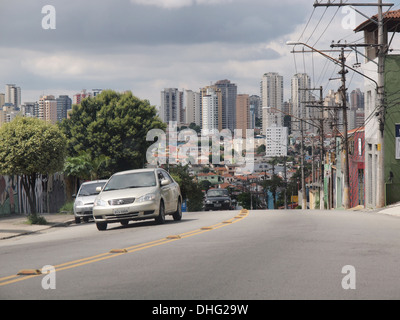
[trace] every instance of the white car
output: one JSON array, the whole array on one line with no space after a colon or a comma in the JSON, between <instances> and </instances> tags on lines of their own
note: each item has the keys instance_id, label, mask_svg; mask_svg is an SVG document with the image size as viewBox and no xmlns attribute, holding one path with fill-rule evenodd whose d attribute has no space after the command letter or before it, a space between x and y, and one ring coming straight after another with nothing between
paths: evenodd
<instances>
[{"instance_id":1,"label":"white car","mask_svg":"<svg viewBox=\"0 0 400 320\"><path fill-rule=\"evenodd\" d=\"M78 192L75 198L73 209L76 223L80 223L82 218L87 223L93 216L93 207L94 201L99 192L96 189L100 187L101 188L105 185L108 180L98 180L96 181L84 182L80 187Z\"/></svg>"},{"instance_id":2,"label":"white car","mask_svg":"<svg viewBox=\"0 0 400 320\"><path fill-rule=\"evenodd\" d=\"M131 221L154 219L161 224L165 222L165 215L172 215L175 221L181 220L182 216L181 203L182 205L182 198L179 185L175 181L165 170L158 168L156 169L146 169L134 170L117 173L112 176L96 198L93 209L93 216L98 230L106 230L108 223L114 223L118 222L125 226Z\"/></svg>"}]
</instances>

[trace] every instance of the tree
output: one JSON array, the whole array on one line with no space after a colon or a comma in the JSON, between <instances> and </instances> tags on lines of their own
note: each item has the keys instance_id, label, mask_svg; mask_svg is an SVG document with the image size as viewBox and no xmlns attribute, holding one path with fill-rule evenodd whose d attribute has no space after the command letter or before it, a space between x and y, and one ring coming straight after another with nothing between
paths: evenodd
<instances>
[{"instance_id":1,"label":"tree","mask_svg":"<svg viewBox=\"0 0 400 320\"><path fill-rule=\"evenodd\" d=\"M283 182L281 178L278 175L274 174L273 174L270 180L263 180L261 184L264 190L264 193L267 194L267 190L268 190L272 193L273 199L274 209L277 209L276 197L277 195L278 189L283 186Z\"/></svg>"},{"instance_id":2,"label":"tree","mask_svg":"<svg viewBox=\"0 0 400 320\"><path fill-rule=\"evenodd\" d=\"M188 200L188 211L193 212L197 211L201 211L203 207L203 195L202 188L200 184L194 181L193 177L190 176L188 172L188 167L179 165L171 168L170 173L174 179L180 186L181 190L182 198Z\"/></svg>"},{"instance_id":3,"label":"tree","mask_svg":"<svg viewBox=\"0 0 400 320\"><path fill-rule=\"evenodd\" d=\"M80 152L84 151L88 153L91 159L98 159L103 156L109 159L100 174L106 176L118 171L142 168L146 162L146 151L154 142L147 142L146 137L149 130L157 128L165 131L166 126L157 115L156 108L150 105L149 101L137 98L129 91L121 94L111 90L106 90L94 98L84 99L80 105L74 105L69 119L64 119L60 126L68 139L68 154L72 157L78 156Z\"/></svg>"},{"instance_id":4,"label":"tree","mask_svg":"<svg viewBox=\"0 0 400 320\"><path fill-rule=\"evenodd\" d=\"M260 206L260 202L258 197L256 197L249 192L243 192L238 195L238 204L244 208L249 210L251 209L251 205L253 205L253 208L256 208Z\"/></svg>"},{"instance_id":5,"label":"tree","mask_svg":"<svg viewBox=\"0 0 400 320\"><path fill-rule=\"evenodd\" d=\"M0 129L0 173L4 175L17 175L21 176L22 185L26 193L32 217L36 218L36 202L35 185L37 177L41 174L48 175L62 170L66 153L66 139L64 135L57 126L36 118L17 117L11 122L3 125Z\"/></svg>"},{"instance_id":6,"label":"tree","mask_svg":"<svg viewBox=\"0 0 400 320\"><path fill-rule=\"evenodd\" d=\"M101 155L95 159L91 159L90 155L86 152L81 151L78 156L74 157L68 157L65 161L64 169L64 173L69 176L73 176L80 179L91 180L96 180L102 178L101 171L101 167L105 165L109 159L107 156Z\"/></svg>"}]
</instances>

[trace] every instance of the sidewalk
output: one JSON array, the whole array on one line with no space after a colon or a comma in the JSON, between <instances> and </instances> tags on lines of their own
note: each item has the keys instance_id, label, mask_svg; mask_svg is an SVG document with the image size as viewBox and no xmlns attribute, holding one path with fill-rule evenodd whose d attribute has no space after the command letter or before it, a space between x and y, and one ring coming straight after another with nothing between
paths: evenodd
<instances>
[{"instance_id":1,"label":"sidewalk","mask_svg":"<svg viewBox=\"0 0 400 320\"><path fill-rule=\"evenodd\" d=\"M386 208L379 211L378 213L388 215L400 217L400 203L396 203L396 204L391 205L387 207Z\"/></svg>"},{"instance_id":2,"label":"sidewalk","mask_svg":"<svg viewBox=\"0 0 400 320\"><path fill-rule=\"evenodd\" d=\"M75 222L73 214L41 214L46 220L48 225L31 225L27 223L27 216L23 215L17 215L5 217L0 217L0 240L7 239L23 235L42 231L54 227L68 225Z\"/></svg>"}]
</instances>

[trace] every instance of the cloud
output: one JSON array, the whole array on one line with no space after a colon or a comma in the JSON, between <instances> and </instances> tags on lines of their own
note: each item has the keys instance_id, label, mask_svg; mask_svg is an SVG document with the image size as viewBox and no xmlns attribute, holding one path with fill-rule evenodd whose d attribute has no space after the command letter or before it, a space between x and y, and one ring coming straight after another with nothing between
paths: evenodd
<instances>
[{"instance_id":1,"label":"cloud","mask_svg":"<svg viewBox=\"0 0 400 320\"><path fill-rule=\"evenodd\" d=\"M261 0L96 0L74 1L52 0L57 16L57 30L45 30L41 28L42 6L49 4L47 0L27 1L0 0L0 28L1 32L0 55L0 90L7 83L15 83L21 86L23 101L38 99L40 94L68 94L79 91L83 88L109 88L117 90L132 90L134 94L156 105L160 104L160 91L165 87L175 87L196 90L215 81L227 78L238 85L240 93L259 94L259 81L264 73L272 71L281 73L285 77L286 93L290 91L290 78L295 72L293 60L297 61L298 72L306 68L310 73L315 71L316 79L325 74L329 77L334 70L329 63L329 70L324 69L325 60L315 55L297 55L294 59L290 52L291 48L285 45L286 40L298 40L312 11L313 0L281 0L277 1ZM329 48L330 41L343 37L336 23L331 26L318 44L318 49ZM329 10L310 41L314 43L323 32L335 11ZM323 13L322 9L316 11L304 35L307 40ZM311 68L311 62L315 62L315 68ZM343 16L338 15L339 24Z\"/></svg>"},{"instance_id":2,"label":"cloud","mask_svg":"<svg viewBox=\"0 0 400 320\"><path fill-rule=\"evenodd\" d=\"M131 0L132 3L140 5L153 6L155 6L165 8L170 8L174 9L175 8L179 8L183 7L190 6L192 5L194 1L192 0Z\"/></svg>"},{"instance_id":3,"label":"cloud","mask_svg":"<svg viewBox=\"0 0 400 320\"><path fill-rule=\"evenodd\" d=\"M170 9L174 9L186 7L196 5L217 5L229 3L233 1L234 0L129 0L134 4L149 6L153 6Z\"/></svg>"}]
</instances>

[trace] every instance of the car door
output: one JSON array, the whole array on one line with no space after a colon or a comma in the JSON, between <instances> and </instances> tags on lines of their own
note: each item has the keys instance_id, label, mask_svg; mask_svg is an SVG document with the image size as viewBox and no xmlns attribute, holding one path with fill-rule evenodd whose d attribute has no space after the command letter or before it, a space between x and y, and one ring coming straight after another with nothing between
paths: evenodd
<instances>
[{"instance_id":1,"label":"car door","mask_svg":"<svg viewBox=\"0 0 400 320\"><path fill-rule=\"evenodd\" d=\"M172 206L173 198L173 189L171 185L172 184L166 173L161 170L158 171L158 176L160 185L162 198L164 199L165 211L169 213L170 212L172 211L171 206ZM168 184L163 186L161 183L163 180L167 180Z\"/></svg>"},{"instance_id":2,"label":"car door","mask_svg":"<svg viewBox=\"0 0 400 320\"><path fill-rule=\"evenodd\" d=\"M174 213L177 209L180 193L180 188L179 186L169 174L168 172L164 172L164 176L165 174L171 182L171 189L172 193L171 204L171 211L174 211Z\"/></svg>"}]
</instances>

